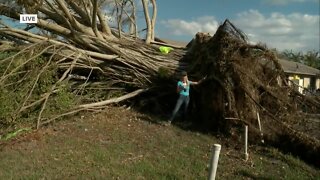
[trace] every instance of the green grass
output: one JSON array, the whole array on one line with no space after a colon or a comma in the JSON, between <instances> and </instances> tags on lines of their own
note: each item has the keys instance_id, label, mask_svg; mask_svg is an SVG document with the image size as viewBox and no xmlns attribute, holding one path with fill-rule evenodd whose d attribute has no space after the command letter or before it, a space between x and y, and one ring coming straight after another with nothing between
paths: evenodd
<instances>
[{"instance_id":1,"label":"green grass","mask_svg":"<svg viewBox=\"0 0 320 180\"><path fill-rule=\"evenodd\" d=\"M41 130L29 133L7 142L1 146L0 159L0 179L123 179L207 179L208 173L208 163L211 156L210 147L215 143L221 143L222 147L217 174L217 179L319 179L320 175L319 169L310 166L292 156L283 154L276 149L263 147L249 147L250 159L246 162L242 160L243 156L241 148L237 150L233 146L227 147L227 141L211 135L183 130L175 126L166 127L143 120L145 116L138 113L124 110L120 108L111 108L100 114L84 114L83 118L75 117L67 121L61 122Z\"/></svg>"}]
</instances>

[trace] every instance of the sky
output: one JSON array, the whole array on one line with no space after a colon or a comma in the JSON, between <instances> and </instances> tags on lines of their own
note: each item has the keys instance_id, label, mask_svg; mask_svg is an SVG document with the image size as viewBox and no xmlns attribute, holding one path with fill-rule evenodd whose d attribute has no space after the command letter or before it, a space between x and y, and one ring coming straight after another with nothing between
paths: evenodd
<instances>
[{"instance_id":1,"label":"sky","mask_svg":"<svg viewBox=\"0 0 320 180\"><path fill-rule=\"evenodd\" d=\"M197 32L205 32L213 35L220 24L226 19L228 19L241 30L246 33L251 43L264 43L270 48L275 48L280 51L289 50L297 52L320 51L320 16L320 0L228 0L156 0L157 4L158 12L155 32L157 37L174 40L188 42L194 37ZM138 4L138 20L139 18L138 29L140 30L146 27L142 9L141 0L137 0ZM114 27L116 21L110 24ZM152 10L151 3L148 7ZM113 2L113 0L108 1Z\"/></svg>"},{"instance_id":2,"label":"sky","mask_svg":"<svg viewBox=\"0 0 320 180\"><path fill-rule=\"evenodd\" d=\"M251 43L265 43L270 48L275 48L281 51L288 50L304 52L314 50L319 52L320 46L320 32L319 28L320 24L319 20L320 0L228 0L157 0L158 11L156 28L155 32L157 37L181 41L189 42L197 32L207 32L213 35L220 24L227 18L235 25L247 34Z\"/></svg>"}]
</instances>

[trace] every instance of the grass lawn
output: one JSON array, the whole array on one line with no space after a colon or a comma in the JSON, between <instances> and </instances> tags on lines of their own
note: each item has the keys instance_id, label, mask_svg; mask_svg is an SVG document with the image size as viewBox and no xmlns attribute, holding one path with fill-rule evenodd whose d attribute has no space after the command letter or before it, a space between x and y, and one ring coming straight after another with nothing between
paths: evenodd
<instances>
[{"instance_id":1,"label":"grass lawn","mask_svg":"<svg viewBox=\"0 0 320 180\"><path fill-rule=\"evenodd\" d=\"M121 108L111 108L99 113L86 113L54 124L36 131L29 132L7 141L1 141L0 148L0 179L207 179L208 173L208 165L211 154L210 147L216 143L220 143L222 147L217 174L217 179L320 179L320 170L308 165L301 161L289 155L285 155L273 148L254 146L249 147L250 158L246 163L243 159L243 150L227 142L223 138L203 133L184 130L174 125L167 127L156 123L159 119Z\"/></svg>"}]
</instances>

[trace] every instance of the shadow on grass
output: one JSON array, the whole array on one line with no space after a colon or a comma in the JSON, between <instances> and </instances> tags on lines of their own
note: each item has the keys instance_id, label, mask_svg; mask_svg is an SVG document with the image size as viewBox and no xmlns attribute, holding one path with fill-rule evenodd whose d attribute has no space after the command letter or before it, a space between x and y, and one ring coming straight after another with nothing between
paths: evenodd
<instances>
[{"instance_id":1,"label":"shadow on grass","mask_svg":"<svg viewBox=\"0 0 320 180\"><path fill-rule=\"evenodd\" d=\"M237 172L239 173L238 174L244 177L246 177L252 179L267 180L272 180L276 178L274 178L268 177L256 175L252 173L247 171L248 170L241 170Z\"/></svg>"},{"instance_id":2,"label":"shadow on grass","mask_svg":"<svg viewBox=\"0 0 320 180\"><path fill-rule=\"evenodd\" d=\"M197 133L214 135L219 135L219 136L223 135L223 133L218 131L213 131L213 130L206 127L202 124L191 118L187 118L186 120L183 120L183 116L180 114L177 115L177 116L172 122L170 126L173 126L181 129L185 131L189 131ZM156 114L151 112L138 110L140 112L146 115L146 116L143 115L139 116L139 119L153 124L162 125L166 125L170 117L170 114L168 113L160 113Z\"/></svg>"}]
</instances>

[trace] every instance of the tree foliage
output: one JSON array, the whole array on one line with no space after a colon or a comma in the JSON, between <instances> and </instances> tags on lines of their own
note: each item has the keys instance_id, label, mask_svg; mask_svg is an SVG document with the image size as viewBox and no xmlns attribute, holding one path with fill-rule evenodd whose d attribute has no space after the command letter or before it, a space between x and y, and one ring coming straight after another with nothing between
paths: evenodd
<instances>
[{"instance_id":1,"label":"tree foliage","mask_svg":"<svg viewBox=\"0 0 320 180\"><path fill-rule=\"evenodd\" d=\"M316 51L309 51L305 53L301 52L295 52L287 50L280 53L280 56L287 59L292 61L301 63L309 66L320 70L320 53Z\"/></svg>"}]
</instances>

